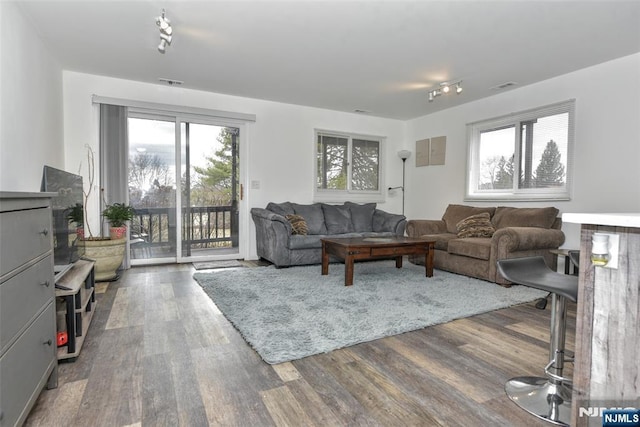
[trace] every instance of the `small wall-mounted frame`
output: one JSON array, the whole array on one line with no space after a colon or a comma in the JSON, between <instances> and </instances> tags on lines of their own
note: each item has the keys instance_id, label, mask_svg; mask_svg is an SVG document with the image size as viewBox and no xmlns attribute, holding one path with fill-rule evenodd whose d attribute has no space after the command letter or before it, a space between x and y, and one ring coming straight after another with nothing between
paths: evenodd
<instances>
[{"instance_id":1,"label":"small wall-mounted frame","mask_svg":"<svg viewBox=\"0 0 640 427\"><path fill-rule=\"evenodd\" d=\"M446 143L446 136L440 136L431 138L430 143L430 158L429 165L445 165Z\"/></svg>"},{"instance_id":2,"label":"small wall-mounted frame","mask_svg":"<svg viewBox=\"0 0 640 427\"><path fill-rule=\"evenodd\" d=\"M416 166L441 165L445 165L446 145L446 136L441 136L437 137L429 138L416 141Z\"/></svg>"},{"instance_id":3,"label":"small wall-mounted frame","mask_svg":"<svg viewBox=\"0 0 640 427\"><path fill-rule=\"evenodd\" d=\"M429 145L430 139L424 139L422 140L416 141L416 167L423 166L429 166L429 158L430 150Z\"/></svg>"}]
</instances>

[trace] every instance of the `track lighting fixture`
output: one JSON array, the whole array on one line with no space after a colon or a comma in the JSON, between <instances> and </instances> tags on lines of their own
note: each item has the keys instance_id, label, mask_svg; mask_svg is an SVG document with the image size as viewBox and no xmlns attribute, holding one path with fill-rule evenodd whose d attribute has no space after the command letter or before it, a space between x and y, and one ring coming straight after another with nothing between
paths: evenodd
<instances>
[{"instance_id":1,"label":"track lighting fixture","mask_svg":"<svg viewBox=\"0 0 640 427\"><path fill-rule=\"evenodd\" d=\"M449 94L455 85L455 93L459 95L462 91L461 80L453 82L446 82L440 83L439 88L430 90L428 93L428 101L433 102L435 98L444 94Z\"/></svg>"},{"instance_id":2,"label":"track lighting fixture","mask_svg":"<svg viewBox=\"0 0 640 427\"><path fill-rule=\"evenodd\" d=\"M172 28L170 24L170 20L165 16L165 9L163 9L161 16L156 18L156 23L159 28L160 34L160 42L158 46L158 51L163 54L165 53L166 47L170 45L172 40Z\"/></svg>"}]
</instances>

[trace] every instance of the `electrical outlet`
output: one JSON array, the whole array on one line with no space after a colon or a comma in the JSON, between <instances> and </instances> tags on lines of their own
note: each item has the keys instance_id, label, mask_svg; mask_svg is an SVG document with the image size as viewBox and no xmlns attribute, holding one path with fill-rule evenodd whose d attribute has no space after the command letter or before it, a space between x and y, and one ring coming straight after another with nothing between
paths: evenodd
<instances>
[{"instance_id":1,"label":"electrical outlet","mask_svg":"<svg viewBox=\"0 0 640 427\"><path fill-rule=\"evenodd\" d=\"M260 189L260 181L258 180L252 180L251 183L251 189Z\"/></svg>"}]
</instances>

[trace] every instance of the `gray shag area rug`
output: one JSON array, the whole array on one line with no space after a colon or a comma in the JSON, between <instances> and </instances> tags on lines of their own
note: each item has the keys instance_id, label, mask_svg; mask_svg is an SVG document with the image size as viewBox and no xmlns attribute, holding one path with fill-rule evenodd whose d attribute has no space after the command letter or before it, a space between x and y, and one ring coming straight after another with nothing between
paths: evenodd
<instances>
[{"instance_id":1,"label":"gray shag area rug","mask_svg":"<svg viewBox=\"0 0 640 427\"><path fill-rule=\"evenodd\" d=\"M330 264L328 276L322 276L320 265L277 269L270 267L236 269L194 274L195 279L227 318L267 363L276 364L434 325L534 300L546 296L545 292L522 286L503 287L488 282L437 270L432 278L425 278L425 268L405 262L402 269L396 269L394 260L373 262L355 263L354 286L344 287L344 264Z\"/></svg>"}]
</instances>

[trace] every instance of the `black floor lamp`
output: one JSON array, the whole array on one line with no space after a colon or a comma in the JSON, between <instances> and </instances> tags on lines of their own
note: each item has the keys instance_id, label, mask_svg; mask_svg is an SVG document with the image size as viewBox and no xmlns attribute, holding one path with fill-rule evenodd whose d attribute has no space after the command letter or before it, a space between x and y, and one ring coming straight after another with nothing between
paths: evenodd
<instances>
[{"instance_id":1,"label":"black floor lamp","mask_svg":"<svg viewBox=\"0 0 640 427\"><path fill-rule=\"evenodd\" d=\"M405 204L405 172L406 160L411 156L411 151L407 150L400 150L397 154L403 163L402 180L402 186L394 187L389 187L388 190L393 190L398 188L402 189L402 213L404 216Z\"/></svg>"}]
</instances>

